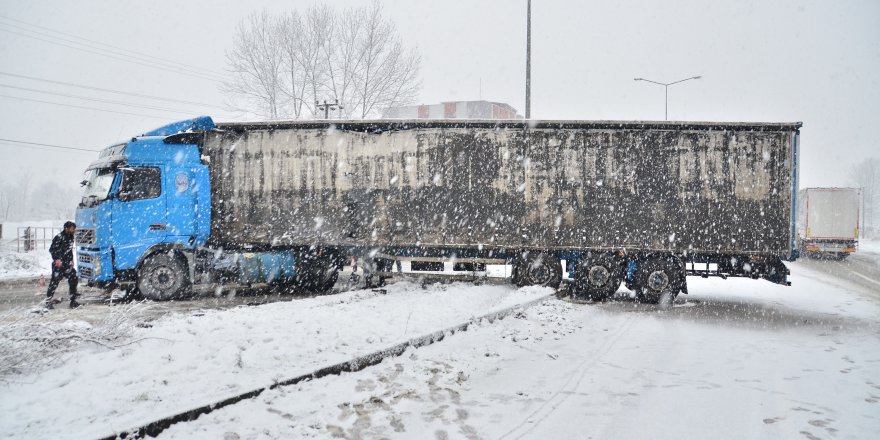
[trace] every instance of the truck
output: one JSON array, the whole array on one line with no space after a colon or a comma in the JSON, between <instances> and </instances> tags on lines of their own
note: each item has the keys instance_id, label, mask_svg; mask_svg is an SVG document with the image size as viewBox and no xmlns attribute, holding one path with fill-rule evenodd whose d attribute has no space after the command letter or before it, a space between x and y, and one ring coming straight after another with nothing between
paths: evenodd
<instances>
[{"instance_id":1,"label":"truck","mask_svg":"<svg viewBox=\"0 0 880 440\"><path fill-rule=\"evenodd\" d=\"M188 296L195 286L270 286L321 293L331 290L343 265L358 260L368 285L379 285L398 272L403 261L412 272L442 269L445 262L470 273L484 273L487 265L505 265L514 284L558 287L565 276L575 296L598 302L610 298L624 282L641 302L654 303L687 291L686 276L750 277L787 285L789 271L783 262L797 259L795 219L800 123L483 120L348 120L237 122L217 123L205 116L170 124L106 148L87 168L82 200L76 212L79 276L97 287L124 287L152 300L166 300Z\"/></svg>"},{"instance_id":2,"label":"truck","mask_svg":"<svg viewBox=\"0 0 880 440\"><path fill-rule=\"evenodd\" d=\"M858 249L859 228L860 224L861 190L857 188L805 188L798 192L798 233L799 251L808 257L843 260Z\"/></svg>"}]
</instances>

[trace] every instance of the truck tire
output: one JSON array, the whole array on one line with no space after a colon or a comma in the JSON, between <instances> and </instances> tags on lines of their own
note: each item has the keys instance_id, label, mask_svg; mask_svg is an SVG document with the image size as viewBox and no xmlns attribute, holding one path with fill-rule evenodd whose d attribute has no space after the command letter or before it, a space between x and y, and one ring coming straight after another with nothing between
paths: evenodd
<instances>
[{"instance_id":1,"label":"truck tire","mask_svg":"<svg viewBox=\"0 0 880 440\"><path fill-rule=\"evenodd\" d=\"M515 265L514 274L515 282L519 287L534 285L554 288L558 288L561 282L562 274L561 261L556 257L552 255L543 253L528 254L525 258L519 259Z\"/></svg>"},{"instance_id":2,"label":"truck tire","mask_svg":"<svg viewBox=\"0 0 880 440\"><path fill-rule=\"evenodd\" d=\"M673 301L685 283L680 260L674 256L665 257L653 258L640 262L635 277L636 281L637 299L641 302L652 304L659 304L664 297Z\"/></svg>"},{"instance_id":3,"label":"truck tire","mask_svg":"<svg viewBox=\"0 0 880 440\"><path fill-rule=\"evenodd\" d=\"M188 271L184 262L173 253L161 252L148 256L142 264L138 272L137 288L141 295L148 299L156 301L162 301L181 298L188 292L190 285Z\"/></svg>"},{"instance_id":4,"label":"truck tire","mask_svg":"<svg viewBox=\"0 0 880 440\"><path fill-rule=\"evenodd\" d=\"M611 257L603 256L605 257L587 257L580 260L576 267L574 286L576 296L584 299L588 299L594 301L605 301L615 293L620 286L623 279L623 272L620 262Z\"/></svg>"}]
</instances>

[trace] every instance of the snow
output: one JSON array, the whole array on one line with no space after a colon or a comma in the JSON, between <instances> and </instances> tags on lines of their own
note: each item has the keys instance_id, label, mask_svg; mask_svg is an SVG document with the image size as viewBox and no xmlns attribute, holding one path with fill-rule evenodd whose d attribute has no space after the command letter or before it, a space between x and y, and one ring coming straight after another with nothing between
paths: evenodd
<instances>
[{"instance_id":1,"label":"snow","mask_svg":"<svg viewBox=\"0 0 880 440\"><path fill-rule=\"evenodd\" d=\"M867 258L871 259L876 265L880 266L880 240L874 239L860 239L858 247L857 254L863 255Z\"/></svg>"},{"instance_id":2,"label":"snow","mask_svg":"<svg viewBox=\"0 0 880 440\"><path fill-rule=\"evenodd\" d=\"M694 280L688 301L666 311L620 302L587 307L553 300L529 309L517 318L475 328L439 344L415 350L364 371L272 390L244 403L224 408L190 423L174 425L159 438L673 438L868 438L880 431L880 381L876 376L880 355L877 326L880 309L877 296L839 288L832 283L811 280L805 270L797 270L796 289L745 280ZM843 306L829 309L825 296L836 296Z\"/></svg>"},{"instance_id":3,"label":"snow","mask_svg":"<svg viewBox=\"0 0 880 440\"><path fill-rule=\"evenodd\" d=\"M2 222L2 236L0 236L0 280L14 278L31 277L44 275L48 278L51 273L51 257L47 251L53 235L49 235L44 248L42 243L38 243L38 248L30 252L19 252L16 238L20 227L59 228L65 221L40 220L42 221L14 222Z\"/></svg>"},{"instance_id":4,"label":"snow","mask_svg":"<svg viewBox=\"0 0 880 440\"><path fill-rule=\"evenodd\" d=\"M160 320L134 334L137 343L114 350L83 350L70 357L66 364L46 371L12 379L0 400L0 424L5 438L19 437L23 433L39 438L67 438L73 431L78 439L98 437L234 395L382 349L468 320L483 313L502 309L549 295L553 291L543 288L515 289L509 286L435 285L424 288L410 283L399 283L382 290L365 290L323 297L222 311L206 311L187 316L173 316Z\"/></svg>"},{"instance_id":5,"label":"snow","mask_svg":"<svg viewBox=\"0 0 880 440\"><path fill-rule=\"evenodd\" d=\"M478 323L433 345L411 350L361 371L280 387L165 430L161 438L670 438L870 438L880 431L880 377L880 295L876 292L793 263L792 288L749 279L689 278L691 295L680 297L672 309L635 304L623 297L605 304L582 304L550 299L505 319ZM379 291L366 290L260 306L165 317L136 332L138 342L113 350L95 347L74 352L64 365L10 380L0 394L0 424L3 438L92 438L139 425L367 353L462 322L482 313L532 301L550 293L547 289L462 284L422 286L400 282Z\"/></svg>"}]
</instances>

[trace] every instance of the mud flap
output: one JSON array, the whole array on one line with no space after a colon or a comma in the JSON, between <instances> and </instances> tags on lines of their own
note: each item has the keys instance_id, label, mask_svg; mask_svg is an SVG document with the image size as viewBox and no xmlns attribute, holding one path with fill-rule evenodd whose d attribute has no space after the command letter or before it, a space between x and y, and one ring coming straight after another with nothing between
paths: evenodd
<instances>
[{"instance_id":1,"label":"mud flap","mask_svg":"<svg viewBox=\"0 0 880 440\"><path fill-rule=\"evenodd\" d=\"M790 271L779 258L775 258L766 262L766 270L762 276L763 279L770 281L774 283L789 286L792 284L788 279L788 275L790 275Z\"/></svg>"}]
</instances>

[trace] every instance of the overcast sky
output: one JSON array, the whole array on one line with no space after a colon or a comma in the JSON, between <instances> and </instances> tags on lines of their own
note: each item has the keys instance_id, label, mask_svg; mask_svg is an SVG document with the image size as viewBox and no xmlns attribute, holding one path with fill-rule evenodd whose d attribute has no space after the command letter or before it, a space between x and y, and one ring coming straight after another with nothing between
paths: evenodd
<instances>
[{"instance_id":1,"label":"overcast sky","mask_svg":"<svg viewBox=\"0 0 880 440\"><path fill-rule=\"evenodd\" d=\"M871 156L880 157L875 126L880 109L880 1L599 1L533 0L533 62L532 117L538 119L627 120L662 120L664 116L664 87L632 80L636 76L667 83L699 74L704 77L669 87L669 120L803 122L801 186L847 186L851 165ZM212 77L223 75L226 51L230 46L236 24L251 12L262 9L278 12L307 7L314 2L286 1L0 1L0 139L91 149L98 149L172 121L203 114L230 121L217 81L129 62L63 46L75 36L206 69ZM524 112L525 43L525 0L451 0L437 1L389 0L382 3L406 44L418 47L422 58L420 103L482 99L505 102ZM51 178L66 186L74 186L96 153L67 150L27 148L0 140L0 183L30 175L35 184ZM197 105L119 95L13 76L9 74L205 104ZM337 6L364 6L366 0L327 2ZM84 96L101 101L86 101L57 94ZM108 100L125 102L130 106L110 104ZM106 54L106 46L93 51Z\"/></svg>"}]
</instances>

